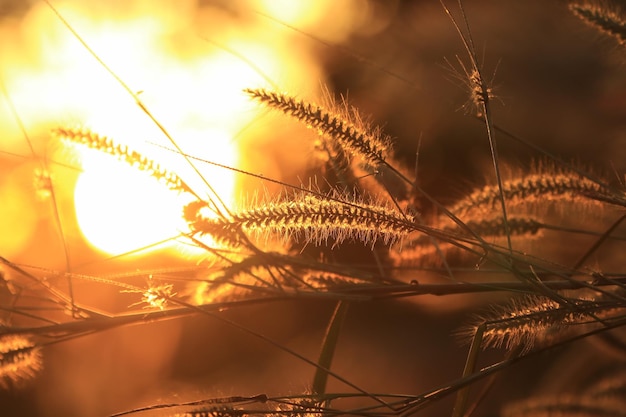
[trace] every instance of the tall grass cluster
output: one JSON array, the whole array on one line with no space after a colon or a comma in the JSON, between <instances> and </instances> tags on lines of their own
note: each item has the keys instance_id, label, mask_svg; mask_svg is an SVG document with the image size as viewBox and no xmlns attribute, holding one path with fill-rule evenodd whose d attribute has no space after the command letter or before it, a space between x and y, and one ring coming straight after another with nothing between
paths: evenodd
<instances>
[{"instance_id":1,"label":"tall grass cluster","mask_svg":"<svg viewBox=\"0 0 626 417\"><path fill-rule=\"evenodd\" d=\"M293 140L310 141L310 161L294 181L233 167L223 167L258 185L258 194L233 207L210 187L220 179L204 178L204 190L188 177L200 175L196 167L211 163L211 153L186 155L162 126L171 152L181 154L191 169L181 172L86 127L59 126L50 133L58 147L93 150L146 173L187 203L180 214L187 227L176 239L202 255L166 267L147 254L118 274L51 271L1 258L0 384L6 404L14 404L41 378L52 385L66 367L85 366L88 361L124 361L124 366L147 374L124 400L110 399L106 413L112 416L409 416L413 415L622 416L626 413L626 277L623 271L625 189L622 160L570 155L577 146L592 155L609 130L600 129L582 145L568 143L568 129L556 130L555 123L570 123L567 113L561 121L528 118L521 123L510 114L528 111L498 90L505 88L511 64L503 56L497 70L486 68L481 50L484 41L487 57L494 39L479 39L486 25L506 25L507 12L489 14L487 2L432 2L430 13L443 17L457 52L440 53L435 71L445 74L463 95L413 108L397 90L418 99L428 87L406 79L413 58L383 66L366 58L367 51L357 38L350 45L350 53L311 34L301 34L326 48L336 84L358 90L346 97L326 90L321 101L277 88L251 86L242 92L258 107L302 128ZM562 15L563 30L573 49L589 37L611 58L610 65L624 69L625 12L616 3L575 2L531 6L540 21L542 8ZM442 152L425 127L398 138L419 123L426 108L462 122L463 130L432 129L439 134L469 136L472 144L449 141ZM381 126L353 105L352 98L372 110L392 104L389 126ZM624 77L610 80L622 95L611 95L611 112L624 116ZM91 373L72 372L80 385L97 384L99 369ZM114 300L115 312L101 310L92 289ZM345 79L337 55L360 68ZM166 371L151 371L151 357L174 364ZM110 334L112 343L101 350L88 340ZM382 51L394 36L392 25L387 36L370 45ZM65 345L84 350L79 361L63 351ZM537 55L542 47L531 34L522 34ZM623 146L624 119L611 132ZM51 179L41 174L41 187L54 195ZM458 170L442 161L446 153L459 164ZM153 117L138 95L133 97L148 116ZM413 7L397 1L397 14ZM474 6L486 15L477 22ZM559 143L571 145L560 156ZM415 24L426 24L416 11Z\"/></svg>"}]
</instances>

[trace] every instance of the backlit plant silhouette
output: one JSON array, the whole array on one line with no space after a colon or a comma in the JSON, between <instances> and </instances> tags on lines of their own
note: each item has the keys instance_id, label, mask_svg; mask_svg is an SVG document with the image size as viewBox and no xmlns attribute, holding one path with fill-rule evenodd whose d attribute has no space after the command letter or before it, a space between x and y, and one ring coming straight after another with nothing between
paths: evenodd
<instances>
[{"instance_id":1,"label":"backlit plant silhouette","mask_svg":"<svg viewBox=\"0 0 626 417\"><path fill-rule=\"evenodd\" d=\"M492 108L495 95L477 55L462 2L455 11L441 4L463 45L467 58L457 58L461 71L448 64L469 91L468 118L477 118L486 128L484 147L490 159L489 183L474 186L462 197L447 203L428 191L405 158L400 157L395 141L344 99L327 92L323 105L290 92L251 87L243 91L253 103L309 128L313 158L296 185L232 167L221 167L255 180L280 186L276 195L259 196L232 208L210 187L214 179L208 178L202 191L182 173L88 128L60 126L51 131L56 141L69 149L90 148L150 175L177 196L184 195L187 201L181 214L188 228L176 239L202 253L202 261L181 267L120 275L82 275L59 271L41 271L1 258L4 274L3 310L8 314L0 329L0 386L9 389L20 388L47 366L45 351L49 346L118 327L187 318L210 318L291 356L311 369L312 380L301 391L276 393L273 386L256 395L221 387L227 394L158 402L122 409L114 416L161 414L183 416L415 415L451 397L450 412L455 416L470 415L498 384L516 386L509 380L521 364L560 357L577 361L580 343L591 342L580 355L609 355L617 365L608 372L590 360L586 371L594 376L587 385L523 397L502 406L502 415L624 415L626 382L624 325L626 319L625 278L622 270L623 235L619 233L626 201L623 187L511 134L499 125ZM429 390L375 391L338 371L335 351L344 341L349 306L364 305L375 311L384 302L398 303L433 296L460 304L462 321L454 325L467 353L465 369L456 371L456 379L443 381L435 376ZM314 358L224 313L291 301L334 306L318 353ZM625 29L618 11L586 3L571 3L570 10L583 21L615 37L623 48ZM112 290L130 305L123 313L107 314L85 303L73 288L80 282ZM506 169L497 149L504 138L520 143L534 153L534 167L523 170ZM197 166L212 164L210 155L186 155L163 128L172 145L167 151L183 156L193 176L200 175ZM124 85L147 115L154 118L136 95ZM423 344L432 343L427 334L420 336ZM215 335L211 343L220 344L220 336ZM425 309L417 303L408 308ZM68 280L61 288L59 277Z\"/></svg>"}]
</instances>

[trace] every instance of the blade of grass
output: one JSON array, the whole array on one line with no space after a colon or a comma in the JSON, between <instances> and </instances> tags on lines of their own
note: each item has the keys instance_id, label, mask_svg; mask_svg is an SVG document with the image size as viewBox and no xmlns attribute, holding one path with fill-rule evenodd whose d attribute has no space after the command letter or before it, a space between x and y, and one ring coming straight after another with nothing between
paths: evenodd
<instances>
[{"instance_id":1,"label":"blade of grass","mask_svg":"<svg viewBox=\"0 0 626 417\"><path fill-rule=\"evenodd\" d=\"M465 378L475 373L476 364L482 341L483 335L485 328L483 324L477 328L470 347L466 361L462 377ZM470 385L467 385L458 391L453 411L452 417L461 417L464 415L469 394Z\"/></svg>"},{"instance_id":2,"label":"blade of grass","mask_svg":"<svg viewBox=\"0 0 626 417\"><path fill-rule=\"evenodd\" d=\"M330 369L335 350L344 320L347 314L349 303L344 301L339 301L336 305L335 309L327 327L318 361L318 366L316 370L313 381L312 390L314 394L322 395L325 394L328 377L327 369Z\"/></svg>"}]
</instances>

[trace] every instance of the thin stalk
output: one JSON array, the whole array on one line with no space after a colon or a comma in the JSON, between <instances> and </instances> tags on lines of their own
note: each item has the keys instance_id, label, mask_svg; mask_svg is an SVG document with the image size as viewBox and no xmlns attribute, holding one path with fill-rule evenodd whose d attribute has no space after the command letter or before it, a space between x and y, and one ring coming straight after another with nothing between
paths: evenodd
<instances>
[{"instance_id":1,"label":"thin stalk","mask_svg":"<svg viewBox=\"0 0 626 417\"><path fill-rule=\"evenodd\" d=\"M345 301L339 301L336 305L335 309L327 327L318 361L319 366L316 370L313 381L312 388L312 392L321 396L325 394L328 376L326 369L330 369L335 350L343 323L347 314L349 303Z\"/></svg>"},{"instance_id":2,"label":"thin stalk","mask_svg":"<svg viewBox=\"0 0 626 417\"><path fill-rule=\"evenodd\" d=\"M484 324L477 327L476 331L471 343L463 373L464 378L474 374L476 366L477 359L479 355L485 329L485 325ZM453 410L452 417L462 417L465 412L470 386L466 386L459 390L457 393L456 401Z\"/></svg>"}]
</instances>

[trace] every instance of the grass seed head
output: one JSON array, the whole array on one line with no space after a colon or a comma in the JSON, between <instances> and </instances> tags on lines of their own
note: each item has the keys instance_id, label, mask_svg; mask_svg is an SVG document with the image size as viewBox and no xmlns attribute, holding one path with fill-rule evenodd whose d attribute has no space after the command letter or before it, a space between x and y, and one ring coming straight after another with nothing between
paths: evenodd
<instances>
[{"instance_id":1,"label":"grass seed head","mask_svg":"<svg viewBox=\"0 0 626 417\"><path fill-rule=\"evenodd\" d=\"M0 387L7 388L13 386L20 386L29 380L33 379L42 367L42 357L41 350L38 346L34 344L29 336L21 335L4 335L0 337Z\"/></svg>"}]
</instances>

